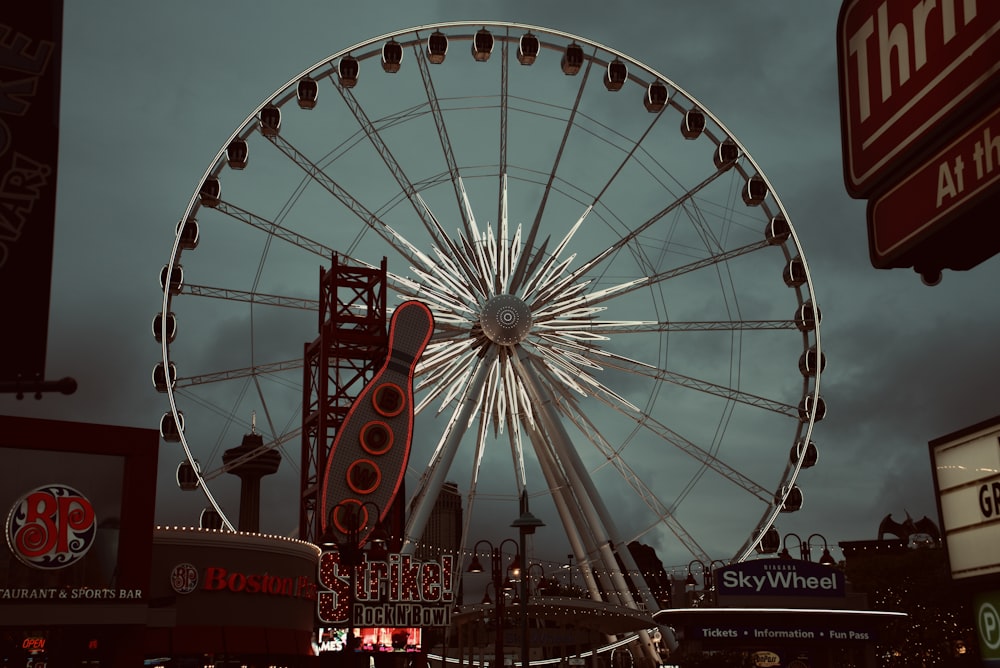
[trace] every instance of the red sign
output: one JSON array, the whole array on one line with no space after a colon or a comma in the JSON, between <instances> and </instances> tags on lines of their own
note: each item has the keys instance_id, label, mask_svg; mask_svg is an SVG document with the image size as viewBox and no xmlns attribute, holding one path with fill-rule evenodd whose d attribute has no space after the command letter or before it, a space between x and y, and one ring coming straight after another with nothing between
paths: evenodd
<instances>
[{"instance_id":1,"label":"red sign","mask_svg":"<svg viewBox=\"0 0 1000 668\"><path fill-rule=\"evenodd\" d=\"M384 560L371 560L362 552L360 562L352 567L338 551L326 551L321 554L318 577L318 617L323 623L338 624L348 621L351 602L355 603L355 612L362 612L362 616L355 615L356 624L363 626L447 626L451 607L455 600L454 555L444 554L435 561L419 561L410 555L388 554Z\"/></svg>"},{"instance_id":2,"label":"red sign","mask_svg":"<svg viewBox=\"0 0 1000 668\"><path fill-rule=\"evenodd\" d=\"M934 3L915 0L846 0L841 8L837 31L838 63L845 180L846 189L854 198L871 195L896 169L935 139L950 136L953 121L959 130L966 125L958 117L971 104L977 104L1000 84L1000 3L993 0L940 0Z\"/></svg>"},{"instance_id":3,"label":"red sign","mask_svg":"<svg viewBox=\"0 0 1000 668\"><path fill-rule=\"evenodd\" d=\"M316 600L316 586L310 578L305 576L275 576L268 573L245 573L220 567L209 567L205 570L202 590L207 591L226 591L239 593L271 595Z\"/></svg>"},{"instance_id":4,"label":"red sign","mask_svg":"<svg viewBox=\"0 0 1000 668\"><path fill-rule=\"evenodd\" d=\"M60 569L70 566L83 558L95 541L97 530L97 522L93 506L83 494L70 486L54 484L37 488L21 496L8 513L6 529L7 542L16 558L27 566L40 569Z\"/></svg>"},{"instance_id":5,"label":"red sign","mask_svg":"<svg viewBox=\"0 0 1000 668\"><path fill-rule=\"evenodd\" d=\"M893 265L893 260L936 228L947 223L959 213L983 199L1000 193L1000 109L996 109L973 127L930 158L924 165L909 175L879 198L871 200L868 208L869 242L872 264L880 268ZM984 244L985 238L968 242Z\"/></svg>"},{"instance_id":6,"label":"red sign","mask_svg":"<svg viewBox=\"0 0 1000 668\"><path fill-rule=\"evenodd\" d=\"M329 454L322 485L323 529L345 537L358 530L360 544L388 512L403 482L413 433L414 408L413 401L413 376L415 367L431 337L434 327L433 315L425 304L412 300L397 306L390 322L388 337L388 354L383 365L357 396L338 430ZM369 517L369 508L380 513L379 517Z\"/></svg>"}]
</instances>

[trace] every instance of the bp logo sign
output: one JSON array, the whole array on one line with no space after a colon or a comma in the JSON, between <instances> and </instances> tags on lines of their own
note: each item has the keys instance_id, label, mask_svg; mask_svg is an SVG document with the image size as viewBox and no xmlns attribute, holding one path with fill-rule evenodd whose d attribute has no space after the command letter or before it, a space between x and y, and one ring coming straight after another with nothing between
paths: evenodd
<instances>
[{"instance_id":1,"label":"bp logo sign","mask_svg":"<svg viewBox=\"0 0 1000 668\"><path fill-rule=\"evenodd\" d=\"M94 509L90 501L78 490L64 485L50 484L30 491L20 497L10 509L6 522L6 538L11 551L19 561L30 567L49 570L60 569L72 565L84 557L95 541L97 530L97 522Z\"/></svg>"}]
</instances>

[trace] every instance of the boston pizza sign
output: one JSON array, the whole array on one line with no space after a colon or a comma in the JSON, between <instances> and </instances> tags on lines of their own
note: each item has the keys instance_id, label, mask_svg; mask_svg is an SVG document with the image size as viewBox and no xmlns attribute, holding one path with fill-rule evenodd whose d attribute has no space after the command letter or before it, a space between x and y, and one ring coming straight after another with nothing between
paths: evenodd
<instances>
[{"instance_id":1,"label":"boston pizza sign","mask_svg":"<svg viewBox=\"0 0 1000 668\"><path fill-rule=\"evenodd\" d=\"M85 556L95 541L97 533L97 520L93 506L87 497L74 488L59 484L50 484L32 490L22 495L10 509L6 522L6 539L13 555L22 563L33 568L48 570L65 568L77 562Z\"/></svg>"}]
</instances>

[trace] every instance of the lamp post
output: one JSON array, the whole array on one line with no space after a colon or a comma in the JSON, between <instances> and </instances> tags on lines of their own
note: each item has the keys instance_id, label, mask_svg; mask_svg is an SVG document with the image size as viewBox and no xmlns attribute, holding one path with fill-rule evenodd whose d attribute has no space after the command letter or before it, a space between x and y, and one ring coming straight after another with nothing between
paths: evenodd
<instances>
[{"instance_id":1,"label":"lamp post","mask_svg":"<svg viewBox=\"0 0 1000 668\"><path fill-rule=\"evenodd\" d=\"M717 587L717 583L715 577L715 573L718 568L723 568L729 565L725 560L716 559L711 561L706 572L705 579L705 588L709 590L715 590Z\"/></svg>"},{"instance_id":2,"label":"lamp post","mask_svg":"<svg viewBox=\"0 0 1000 668\"><path fill-rule=\"evenodd\" d=\"M825 537L818 533L814 533L804 540L795 533L787 533L782 541L783 549L779 556L781 559L792 559L791 555L788 550L787 541L788 537L794 537L799 543L800 559L807 561L811 561L811 548L810 543L815 538L820 538L823 542L823 550L818 563L829 566L835 565L836 561L830 553L828 545Z\"/></svg>"},{"instance_id":3,"label":"lamp post","mask_svg":"<svg viewBox=\"0 0 1000 668\"><path fill-rule=\"evenodd\" d=\"M823 542L823 551L818 561L821 564L830 566L835 565L836 561L830 553L828 545L825 537L817 533L813 533L808 537L804 543L804 558L810 559L810 544L813 538L820 538Z\"/></svg>"},{"instance_id":4,"label":"lamp post","mask_svg":"<svg viewBox=\"0 0 1000 668\"><path fill-rule=\"evenodd\" d=\"M502 540L499 545L495 547L489 540L481 540L476 543L473 549L472 559L467 569L468 573L483 573L483 567L478 557L479 545L486 545L490 551L491 567L491 580L497 600L495 626L495 668L503 668L503 619L505 608L503 591L513 589L513 583L508 580L502 580L502 550L505 544L509 543L518 551L518 543L510 538ZM520 575L520 552L516 551L511 566L511 571L516 571Z\"/></svg>"},{"instance_id":5,"label":"lamp post","mask_svg":"<svg viewBox=\"0 0 1000 668\"><path fill-rule=\"evenodd\" d=\"M537 528L545 526L543 521L533 515L529 510L526 490L522 490L520 500L520 515L510 526L518 529L520 542L519 551L522 556L521 593L521 662L522 668L527 668L529 659L528 638L528 576L526 542L526 536L534 533Z\"/></svg>"},{"instance_id":6,"label":"lamp post","mask_svg":"<svg viewBox=\"0 0 1000 668\"><path fill-rule=\"evenodd\" d=\"M706 566L702 561L695 559L690 561L687 567L687 575L685 581L685 586L688 587L697 588L697 581L694 576L692 569L693 565L697 564L701 566L701 570L703 577L707 570Z\"/></svg>"},{"instance_id":7,"label":"lamp post","mask_svg":"<svg viewBox=\"0 0 1000 668\"><path fill-rule=\"evenodd\" d=\"M782 540L782 550L779 555L779 558L784 559L793 559L788 549L787 542L790 537L794 537L796 541L798 541L800 548L800 559L802 556L802 539L797 533L786 533Z\"/></svg>"},{"instance_id":8,"label":"lamp post","mask_svg":"<svg viewBox=\"0 0 1000 668\"><path fill-rule=\"evenodd\" d=\"M357 570L362 554L361 549L363 544L362 535L370 525L377 524L381 516L381 510L378 505L371 501L362 502L350 499L344 499L331 508L325 530L321 536L320 543L325 546L336 546L343 563L349 567L350 589L348 601L347 637L348 651L353 650L354 630L355 620L354 611L356 596ZM371 543L384 542L384 537L372 534ZM344 537L338 541L338 535Z\"/></svg>"},{"instance_id":9,"label":"lamp post","mask_svg":"<svg viewBox=\"0 0 1000 668\"><path fill-rule=\"evenodd\" d=\"M685 590L688 596L688 603L690 607L697 607L698 600L696 596L697 588L698 583L691 568L696 564L701 565L701 572L703 576L703 583L707 585L707 574L708 568L701 560L695 559L690 561L687 567L687 575L685 579Z\"/></svg>"},{"instance_id":10,"label":"lamp post","mask_svg":"<svg viewBox=\"0 0 1000 668\"><path fill-rule=\"evenodd\" d=\"M529 563L524 571L524 577L528 579L537 578L535 586L535 595L544 595L549 589L552 583L546 575L544 567L538 563ZM541 574L533 577L531 573L532 569L537 569ZM529 581L529 596L530 594L530 583Z\"/></svg>"},{"instance_id":11,"label":"lamp post","mask_svg":"<svg viewBox=\"0 0 1000 668\"><path fill-rule=\"evenodd\" d=\"M569 575L568 582L568 588L571 593L575 589L575 585L573 572L573 568L574 554L567 554L567 563L562 567L568 570Z\"/></svg>"}]
</instances>

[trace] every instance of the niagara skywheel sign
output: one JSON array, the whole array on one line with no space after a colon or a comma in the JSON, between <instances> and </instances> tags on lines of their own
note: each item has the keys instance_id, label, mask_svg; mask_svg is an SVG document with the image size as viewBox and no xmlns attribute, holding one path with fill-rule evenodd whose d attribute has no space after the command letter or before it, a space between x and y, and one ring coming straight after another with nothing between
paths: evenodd
<instances>
[{"instance_id":1,"label":"niagara skywheel sign","mask_svg":"<svg viewBox=\"0 0 1000 668\"><path fill-rule=\"evenodd\" d=\"M557 30L520 24L453 22L407 29L360 42L301 70L263 99L221 144L180 215L162 276L163 297L153 330L163 349L153 380L168 400L170 431L204 495L231 529L237 497L214 447L228 447L249 430L252 413L267 446L284 449L285 470L264 490L285 485L284 499L298 499L296 465L302 405L302 349L317 333L317 275L336 253L339 261L372 268L387 258L389 309L411 299L425 303L433 313L434 331L414 372L415 434L405 483L409 512L403 552L420 546L429 511L443 482L455 482L464 497L466 551L497 518L516 517L519 497L525 490L551 541L561 525L581 581L593 599L613 598L631 607L659 608L625 545L635 540L653 547L664 564L745 559L780 514L801 507L800 473L816 461L813 426L822 416L820 314L805 255L788 214L761 168L721 120L666 75L616 49ZM299 510L289 502L289 523Z\"/></svg>"}]
</instances>

